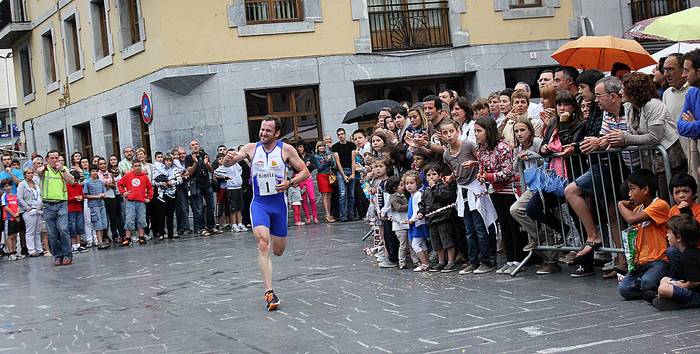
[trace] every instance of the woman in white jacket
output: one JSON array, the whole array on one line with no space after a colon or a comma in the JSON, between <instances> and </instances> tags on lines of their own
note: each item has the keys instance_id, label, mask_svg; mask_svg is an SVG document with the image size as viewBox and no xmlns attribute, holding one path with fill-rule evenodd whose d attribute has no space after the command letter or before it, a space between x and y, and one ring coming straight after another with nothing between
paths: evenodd
<instances>
[{"instance_id":1,"label":"woman in white jacket","mask_svg":"<svg viewBox=\"0 0 700 354\"><path fill-rule=\"evenodd\" d=\"M17 196L22 216L26 226L25 237L29 254L29 257L34 257L41 256L44 252L42 245L41 235L42 213L42 204L40 188L34 181L34 170L31 168L24 168L24 180L17 186Z\"/></svg>"}]
</instances>

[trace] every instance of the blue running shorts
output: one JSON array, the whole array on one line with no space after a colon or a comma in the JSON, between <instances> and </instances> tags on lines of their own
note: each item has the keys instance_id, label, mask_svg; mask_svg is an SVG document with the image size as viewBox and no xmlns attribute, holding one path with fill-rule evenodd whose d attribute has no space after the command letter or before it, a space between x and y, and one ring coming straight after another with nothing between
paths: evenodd
<instances>
[{"instance_id":1,"label":"blue running shorts","mask_svg":"<svg viewBox=\"0 0 700 354\"><path fill-rule=\"evenodd\" d=\"M284 192L269 196L254 196L250 206L250 213L253 229L257 226L265 226L269 229L272 236L283 237L287 237L287 206Z\"/></svg>"}]
</instances>

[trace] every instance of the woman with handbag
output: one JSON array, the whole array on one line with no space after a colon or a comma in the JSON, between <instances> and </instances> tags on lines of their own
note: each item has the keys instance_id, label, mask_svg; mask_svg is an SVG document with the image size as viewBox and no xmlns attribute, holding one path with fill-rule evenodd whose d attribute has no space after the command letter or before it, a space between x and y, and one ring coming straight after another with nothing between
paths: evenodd
<instances>
[{"instance_id":1,"label":"woman with handbag","mask_svg":"<svg viewBox=\"0 0 700 354\"><path fill-rule=\"evenodd\" d=\"M324 209L326 222L332 223L336 221L331 214L331 194L333 190L332 185L336 183L336 176L332 169L335 167L335 161L330 150L323 141L317 142L314 157L314 165L317 170L317 181L318 189L322 196L322 201Z\"/></svg>"}]
</instances>

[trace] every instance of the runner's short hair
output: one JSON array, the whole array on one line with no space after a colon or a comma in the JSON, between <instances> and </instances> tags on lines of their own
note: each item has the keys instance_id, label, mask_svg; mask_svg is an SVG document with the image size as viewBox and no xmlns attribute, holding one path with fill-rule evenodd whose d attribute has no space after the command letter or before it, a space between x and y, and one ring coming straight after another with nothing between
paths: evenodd
<instances>
[{"instance_id":1,"label":"runner's short hair","mask_svg":"<svg viewBox=\"0 0 700 354\"><path fill-rule=\"evenodd\" d=\"M270 121L274 122L275 127L275 131L281 131L282 124L280 118L274 115L266 115L263 120L263 122L266 121Z\"/></svg>"}]
</instances>

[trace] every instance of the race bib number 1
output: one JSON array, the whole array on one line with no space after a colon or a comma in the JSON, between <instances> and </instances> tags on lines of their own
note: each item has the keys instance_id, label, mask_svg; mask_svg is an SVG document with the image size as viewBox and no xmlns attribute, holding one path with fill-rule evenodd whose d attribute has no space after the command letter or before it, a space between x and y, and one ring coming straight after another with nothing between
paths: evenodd
<instances>
[{"instance_id":1,"label":"race bib number 1","mask_svg":"<svg viewBox=\"0 0 700 354\"><path fill-rule=\"evenodd\" d=\"M260 196L264 196L273 195L278 193L276 189L277 179L274 172L263 172L258 173L258 177L257 177Z\"/></svg>"}]
</instances>

